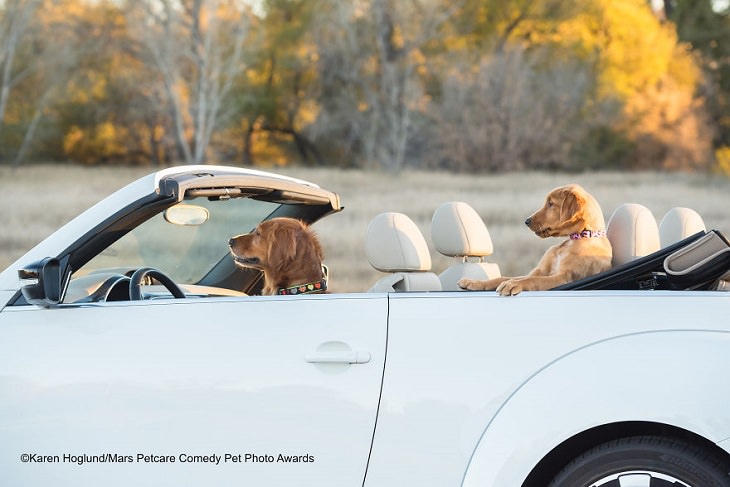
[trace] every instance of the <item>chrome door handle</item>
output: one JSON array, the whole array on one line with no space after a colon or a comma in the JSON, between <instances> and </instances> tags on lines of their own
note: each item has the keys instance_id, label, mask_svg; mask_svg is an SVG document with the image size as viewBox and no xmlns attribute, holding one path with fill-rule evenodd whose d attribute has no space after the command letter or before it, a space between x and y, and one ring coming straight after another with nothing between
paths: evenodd
<instances>
[{"instance_id":1,"label":"chrome door handle","mask_svg":"<svg viewBox=\"0 0 730 487\"><path fill-rule=\"evenodd\" d=\"M359 351L334 351L332 352L317 352L307 353L305 356L305 361L309 363L332 363L361 364L368 363L371 359L371 355L369 352Z\"/></svg>"}]
</instances>

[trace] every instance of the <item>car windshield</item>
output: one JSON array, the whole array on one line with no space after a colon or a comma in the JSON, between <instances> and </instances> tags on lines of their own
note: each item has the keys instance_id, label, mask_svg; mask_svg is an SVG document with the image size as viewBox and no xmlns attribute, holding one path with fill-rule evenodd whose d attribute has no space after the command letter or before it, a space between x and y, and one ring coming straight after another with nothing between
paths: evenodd
<instances>
[{"instance_id":1,"label":"car windshield","mask_svg":"<svg viewBox=\"0 0 730 487\"><path fill-rule=\"evenodd\" d=\"M126 272L142 267L150 266L161 270L178 283L198 283L218 261L228 253L228 241L232 236L250 231L276 209L280 204L246 198L233 198L210 201L206 198L194 198L172 207L198 209L197 214L204 214L203 207L207 210L207 217L183 221L160 213L137 227L100 253L75 273L74 278L101 272Z\"/></svg>"}]
</instances>

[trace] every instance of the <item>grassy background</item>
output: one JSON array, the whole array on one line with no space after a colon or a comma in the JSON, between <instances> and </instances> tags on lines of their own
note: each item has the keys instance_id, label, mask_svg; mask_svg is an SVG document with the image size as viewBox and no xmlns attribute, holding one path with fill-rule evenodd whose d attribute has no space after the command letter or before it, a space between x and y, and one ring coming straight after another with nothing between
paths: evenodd
<instances>
[{"instance_id":1,"label":"grassy background","mask_svg":"<svg viewBox=\"0 0 730 487\"><path fill-rule=\"evenodd\" d=\"M573 182L581 184L599 200L607 222L615 207L626 202L640 203L648 207L659 222L667 210L675 206L687 206L701 213L707 227L721 230L730 236L730 179L704 174L607 172L579 174L541 173L517 173L494 175L461 175L427 172L406 172L398 174L303 168L278 168L271 171L308 180L340 194L345 210L314 225L323 243L334 291L363 291L383 275L368 265L364 249L365 234L368 222L381 211L395 211L405 213L415 221L430 244L430 223L433 212L438 205L447 201L466 201L477 210L489 228L495 251L489 260L498 263L504 276L524 274L531 269L548 246L557 242L553 239L539 240L523 224L525 218L541 205L545 194L554 187ZM41 240L85 209L131 181L153 171L149 168L123 168L38 165L13 170L0 166L0 269L4 268ZM452 262L432 250L433 268L438 273Z\"/></svg>"}]
</instances>

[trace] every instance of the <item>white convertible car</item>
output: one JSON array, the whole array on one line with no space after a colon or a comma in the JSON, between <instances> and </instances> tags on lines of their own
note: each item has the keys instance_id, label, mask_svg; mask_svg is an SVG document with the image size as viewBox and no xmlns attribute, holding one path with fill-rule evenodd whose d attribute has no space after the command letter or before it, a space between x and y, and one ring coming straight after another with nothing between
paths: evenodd
<instances>
[{"instance_id":1,"label":"white convertible car","mask_svg":"<svg viewBox=\"0 0 730 487\"><path fill-rule=\"evenodd\" d=\"M228 239L271 217L288 216L312 222L342 209L337 195L310 183L261 172L217 166L169 168L136 181L84 212L0 273L0 486L347 486L586 487L730 486L730 361L730 293L726 292L730 247L719 231L701 231L600 275L553 290L502 297L493 292L448 292L448 285L418 265L375 265L389 272L382 283L360 293L260 296L260 271L237 268L228 251ZM401 232L395 213L383 231ZM465 258L462 267L496 270ZM618 254L636 246L613 242ZM389 244L384 234L367 245Z\"/></svg>"}]
</instances>

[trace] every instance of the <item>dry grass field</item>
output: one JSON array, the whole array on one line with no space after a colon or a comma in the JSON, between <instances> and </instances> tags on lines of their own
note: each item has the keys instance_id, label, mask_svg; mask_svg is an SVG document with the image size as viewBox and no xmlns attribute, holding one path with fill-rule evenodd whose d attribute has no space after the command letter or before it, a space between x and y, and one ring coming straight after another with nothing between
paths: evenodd
<instances>
[{"instance_id":1,"label":"dry grass field","mask_svg":"<svg viewBox=\"0 0 730 487\"><path fill-rule=\"evenodd\" d=\"M369 220L381 211L396 211L409 214L430 242L430 222L433 211L440 203L448 201L466 201L478 211L489 228L495 251L489 260L498 263L504 275L523 274L530 270L553 239L539 240L523 224L525 218L541 205L545 194L554 187L573 182L581 184L598 198L607 220L618 205L625 202L641 203L649 208L658 220L673 206L690 206L702 215L708 228L720 229L730 236L730 179L703 174L609 172L578 174L541 173L518 173L494 175L457 175L445 173L409 172L398 174L303 168L278 168L271 171L309 180L340 194L345 210L314 225L324 244L334 291L363 291L382 276L368 265L364 250L365 231ZM83 210L134 179L153 170L149 168L87 168L75 166L38 165L13 170L0 166L0 270L21 256L24 252ZM432 250L433 267L438 273L451 261Z\"/></svg>"}]
</instances>

